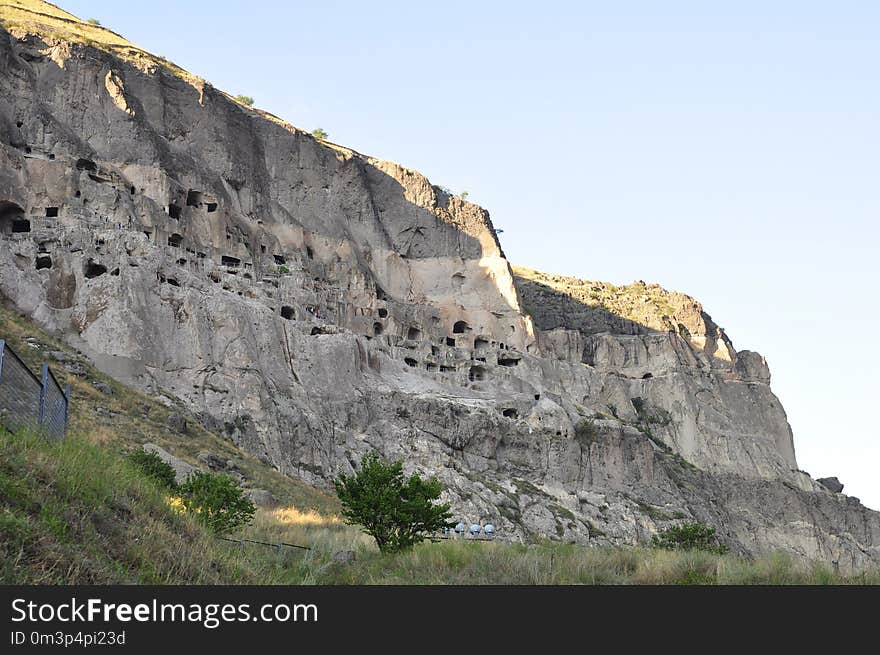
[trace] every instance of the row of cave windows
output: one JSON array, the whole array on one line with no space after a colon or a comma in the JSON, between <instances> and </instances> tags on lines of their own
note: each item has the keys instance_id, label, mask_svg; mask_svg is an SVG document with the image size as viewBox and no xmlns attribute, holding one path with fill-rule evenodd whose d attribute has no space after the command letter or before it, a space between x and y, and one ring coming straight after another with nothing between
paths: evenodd
<instances>
[{"instance_id":1,"label":"row of cave windows","mask_svg":"<svg viewBox=\"0 0 880 655\"><path fill-rule=\"evenodd\" d=\"M91 279L107 273L107 267L89 258L84 267L85 278ZM37 270L52 268L51 255L43 253L36 256L35 266ZM469 381L480 381L485 379L485 367L474 366L469 370ZM439 365L427 361L425 370L446 372L455 371L454 367ZM283 319L290 320L295 320L295 309L291 306L282 306L280 312ZM498 358L498 365L508 367L518 366L519 358ZM179 283L174 278L167 278L160 274L160 281L180 287ZM475 342L475 349L480 350L489 343L478 338ZM409 367L416 367L418 363L415 359L408 357L404 361ZM447 337L446 344L455 346L455 340ZM650 373L643 374L643 379L650 379L654 376ZM416 328L411 328L408 338L414 340L413 332ZM110 274L116 276L120 275L118 267ZM378 329L377 335L382 333ZM375 325L381 327L381 323Z\"/></svg>"},{"instance_id":2,"label":"row of cave windows","mask_svg":"<svg viewBox=\"0 0 880 655\"><path fill-rule=\"evenodd\" d=\"M24 209L18 205L14 203L3 200L0 204L0 233L5 234L9 234L30 233L32 228L31 221L24 216ZM59 214L59 207L45 207L45 216L48 218L56 218Z\"/></svg>"},{"instance_id":3,"label":"row of cave windows","mask_svg":"<svg viewBox=\"0 0 880 655\"><path fill-rule=\"evenodd\" d=\"M84 267L85 278L91 279L102 275L108 271L107 267L89 258ZM41 253L36 256L35 265L36 270L49 269L53 266L50 254ZM295 309L291 306L282 306L280 312L283 319L290 320L295 320ZM498 364L502 366L517 366L520 361L516 358L498 358ZM407 338L412 341L421 338L421 331L416 328L410 328ZM476 350L481 350L488 346L488 341L481 339L476 339L474 345ZM169 283L175 286L179 286L176 280L160 274L160 281ZM454 347L456 342L453 338L446 337L446 345ZM374 327L376 334L380 336L382 326L379 322ZM416 366L416 361L410 358L405 358L406 363L411 366ZM119 275L119 268L113 271L113 275ZM428 363L428 370L435 365ZM382 309L385 313L387 316L387 310ZM478 366L475 370L481 370Z\"/></svg>"},{"instance_id":4,"label":"row of cave windows","mask_svg":"<svg viewBox=\"0 0 880 655\"><path fill-rule=\"evenodd\" d=\"M237 268L242 264L242 260L236 257L224 255L221 258L221 265L233 268ZM167 245L178 248L182 246L183 242L183 236L178 233L173 233L167 237ZM276 265L281 266L286 264L286 257L274 253L273 257ZM307 247L307 255L311 260L314 255L311 247ZM261 245L262 254L266 252L266 246ZM144 232L149 238L152 233ZM199 257L204 257L204 253L199 253ZM246 262L246 266L251 265Z\"/></svg>"}]
</instances>

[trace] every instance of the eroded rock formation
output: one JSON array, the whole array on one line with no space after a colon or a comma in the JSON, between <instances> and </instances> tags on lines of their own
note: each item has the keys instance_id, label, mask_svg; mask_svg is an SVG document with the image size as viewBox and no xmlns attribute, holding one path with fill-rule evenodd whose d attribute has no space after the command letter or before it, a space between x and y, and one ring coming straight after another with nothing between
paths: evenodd
<instances>
[{"instance_id":1,"label":"eroded rock formation","mask_svg":"<svg viewBox=\"0 0 880 655\"><path fill-rule=\"evenodd\" d=\"M852 569L880 559L880 515L798 472L790 429L760 354L735 351L731 341L692 298L643 284L622 288L510 268L485 210L446 193L416 172L320 141L264 112L252 109L117 37L77 39L83 23L47 4L42 15L0 7L5 29L0 31L0 292L41 324L65 336L107 372L130 384L177 396L214 428L289 475L323 486L373 448L443 480L455 512L471 521L491 521L509 541L538 536L589 543L640 543L669 522L689 517L711 523L734 549L750 553L777 547Z\"/></svg>"}]
</instances>

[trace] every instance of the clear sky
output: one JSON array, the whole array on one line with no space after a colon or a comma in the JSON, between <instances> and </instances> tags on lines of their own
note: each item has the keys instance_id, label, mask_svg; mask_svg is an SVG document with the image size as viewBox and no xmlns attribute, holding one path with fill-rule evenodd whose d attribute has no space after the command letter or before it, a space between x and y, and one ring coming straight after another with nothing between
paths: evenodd
<instances>
[{"instance_id":1,"label":"clear sky","mask_svg":"<svg viewBox=\"0 0 880 655\"><path fill-rule=\"evenodd\" d=\"M880 3L866 1L608 2L276 2L59 0L60 6L83 18L95 18L145 49L164 56L228 92L253 96L256 104L307 130L322 126L334 141L412 168L489 209L511 262L551 272L621 283L640 279L694 295L741 349L758 350L769 359L774 388L789 413L800 467L816 477L838 475L849 493L880 510L880 368L878 282L880 247Z\"/></svg>"}]
</instances>

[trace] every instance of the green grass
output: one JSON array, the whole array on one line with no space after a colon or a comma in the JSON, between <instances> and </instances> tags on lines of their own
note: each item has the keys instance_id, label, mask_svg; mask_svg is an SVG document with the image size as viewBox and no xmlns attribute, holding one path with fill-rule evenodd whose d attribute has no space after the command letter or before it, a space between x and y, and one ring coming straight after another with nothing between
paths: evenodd
<instances>
[{"instance_id":1,"label":"green grass","mask_svg":"<svg viewBox=\"0 0 880 655\"><path fill-rule=\"evenodd\" d=\"M297 509L260 510L254 523L236 536L259 540L309 545L310 551L285 548L279 557L275 549L251 544L240 545L218 540L190 518L176 511L165 491L116 452L74 436L60 444L50 444L33 435L13 435L0 431L0 584L107 584L111 583L208 584L822 584L880 584L880 570L845 579L824 566L807 564L780 553L752 560L727 555L632 548L596 548L548 543L527 546L492 542L426 542L403 554L382 555L367 536L332 515ZM354 550L358 556L354 564L334 563L333 554L340 550Z\"/></svg>"},{"instance_id":2,"label":"green grass","mask_svg":"<svg viewBox=\"0 0 880 655\"><path fill-rule=\"evenodd\" d=\"M338 511L339 506L335 496L283 475L235 446L227 438L206 429L181 405L169 407L152 397L130 388L101 373L73 349L41 330L14 310L0 304L0 334L33 371L38 371L44 362L48 362L61 384L71 384L71 406L70 429L73 433L87 436L88 441L121 451L138 449L144 443L155 443L193 465L202 466L195 457L201 452L208 452L227 460L233 460L240 471L254 487L268 490L282 503L329 513ZM169 429L167 419L173 411L187 416L187 434L178 434ZM53 351L63 352L71 359L76 373L70 371L47 354ZM110 387L112 394L103 394L94 387L95 383L102 383Z\"/></svg>"},{"instance_id":3,"label":"green grass","mask_svg":"<svg viewBox=\"0 0 880 655\"><path fill-rule=\"evenodd\" d=\"M0 582L9 584L140 583L185 583L260 582L265 579L262 561L247 561L209 535L191 519L171 509L162 490L115 453L74 437L53 446L36 435L0 433Z\"/></svg>"}]
</instances>

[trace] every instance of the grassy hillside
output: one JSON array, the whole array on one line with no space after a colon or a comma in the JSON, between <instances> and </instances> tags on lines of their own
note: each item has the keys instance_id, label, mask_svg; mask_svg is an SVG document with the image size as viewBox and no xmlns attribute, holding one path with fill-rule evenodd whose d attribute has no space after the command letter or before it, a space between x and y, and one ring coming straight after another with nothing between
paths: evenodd
<instances>
[{"instance_id":1,"label":"grassy hillside","mask_svg":"<svg viewBox=\"0 0 880 655\"><path fill-rule=\"evenodd\" d=\"M173 509L166 494L112 450L73 436L63 444L51 445L34 436L0 433L0 583L68 584L72 583L269 584L788 584L880 584L880 572L843 579L824 566L805 565L781 554L752 561L700 552L683 553L640 549L589 548L575 545L546 544L530 546L475 542L424 543L409 553L382 556L366 538L334 517L289 508L262 512L243 535L265 540L311 544L313 551L286 550L279 556L274 549L253 545L241 546L216 539L195 522ZM355 549L358 558L352 565L334 562L333 553L340 549Z\"/></svg>"},{"instance_id":2,"label":"grassy hillside","mask_svg":"<svg viewBox=\"0 0 880 655\"><path fill-rule=\"evenodd\" d=\"M44 362L48 362L61 384L71 384L70 433L86 436L87 441L120 452L140 447L143 443L155 443L192 465L201 466L196 457L201 451L213 454L225 460L231 460L252 487L268 490L283 504L330 513L338 511L338 504L334 496L283 475L238 448L222 436L207 430L179 404L169 397L151 397L123 385L95 369L90 362L64 343L50 336L12 309L0 303L0 334L33 371L38 371ZM185 415L187 419L186 433L179 433L169 428L168 417L172 412Z\"/></svg>"}]
</instances>

